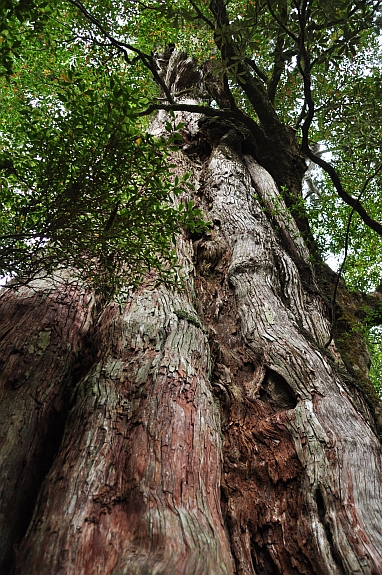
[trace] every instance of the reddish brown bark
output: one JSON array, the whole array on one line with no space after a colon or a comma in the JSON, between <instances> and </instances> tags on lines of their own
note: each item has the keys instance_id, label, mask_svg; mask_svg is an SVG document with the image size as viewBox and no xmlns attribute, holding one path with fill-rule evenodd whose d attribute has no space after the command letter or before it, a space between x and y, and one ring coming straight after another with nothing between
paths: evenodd
<instances>
[{"instance_id":1,"label":"reddish brown bark","mask_svg":"<svg viewBox=\"0 0 382 575\"><path fill-rule=\"evenodd\" d=\"M146 572L171 573L226 573L231 560L221 518L219 498L220 443L213 400L207 385L208 355L205 334L193 325L184 330L187 320L176 317L165 292L144 292L128 305L121 316L118 306L107 308L97 327L99 359L78 386L74 405L67 423L65 436L58 456L43 485L34 516L17 561L16 573L142 573ZM176 302L180 309L189 306L181 295Z\"/></svg>"},{"instance_id":2,"label":"reddish brown bark","mask_svg":"<svg viewBox=\"0 0 382 575\"><path fill-rule=\"evenodd\" d=\"M366 377L364 349L360 344L357 358L333 345L326 349L330 328L328 312L305 244L270 175L241 149L243 134L231 125L204 124L201 134L194 116L186 133L188 159L180 153L175 157L179 174L192 168L197 200L213 223L211 232L198 239L179 237L177 247L187 284L183 292L145 286L131 296L124 309L110 303L96 320L92 298L78 289L13 293L2 296L3 332L2 458L1 520L3 571L17 575L142 575L146 574L229 575L330 575L382 573L381 493L382 453L371 408L363 384Z\"/></svg>"},{"instance_id":3,"label":"reddish brown bark","mask_svg":"<svg viewBox=\"0 0 382 575\"><path fill-rule=\"evenodd\" d=\"M76 373L81 370L78 360L83 340L89 329L93 304L92 297L74 288L54 288L45 284L32 289L22 289L17 296L11 292L2 293L0 303L0 463L0 523L1 527L0 548L0 572L7 572L30 520L35 500L45 474L49 469L59 444L66 418L66 413L71 389L76 379Z\"/></svg>"}]
</instances>

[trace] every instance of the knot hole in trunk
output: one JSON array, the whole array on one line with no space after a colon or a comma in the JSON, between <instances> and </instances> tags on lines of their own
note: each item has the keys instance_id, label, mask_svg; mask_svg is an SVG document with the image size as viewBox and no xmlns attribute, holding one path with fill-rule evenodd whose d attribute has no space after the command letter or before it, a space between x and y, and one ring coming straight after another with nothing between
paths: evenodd
<instances>
[{"instance_id":1,"label":"knot hole in trunk","mask_svg":"<svg viewBox=\"0 0 382 575\"><path fill-rule=\"evenodd\" d=\"M267 369L266 373L259 392L260 400L267 404L275 413L295 408L297 404L297 399L292 389L283 376L279 374L271 369Z\"/></svg>"}]
</instances>

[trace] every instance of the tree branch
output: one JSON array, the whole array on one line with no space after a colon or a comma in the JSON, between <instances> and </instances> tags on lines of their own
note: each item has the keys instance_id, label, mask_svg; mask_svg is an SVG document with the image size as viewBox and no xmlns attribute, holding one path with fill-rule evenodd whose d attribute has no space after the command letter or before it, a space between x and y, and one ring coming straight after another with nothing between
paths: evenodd
<instances>
[{"instance_id":1,"label":"tree branch","mask_svg":"<svg viewBox=\"0 0 382 575\"><path fill-rule=\"evenodd\" d=\"M161 87L169 102L174 102L173 98L170 91L163 80L158 73L155 62L152 56L145 53L133 46L115 39L112 35L108 33L106 29L99 20L92 15L79 0L68 0L70 4L76 7L88 21L98 28L98 29L123 56L128 65L132 63L127 55L129 50L136 53L146 68L150 70L159 86Z\"/></svg>"},{"instance_id":2,"label":"tree branch","mask_svg":"<svg viewBox=\"0 0 382 575\"><path fill-rule=\"evenodd\" d=\"M284 47L285 43L284 35L280 27L277 36L276 44L274 52L274 59L272 75L270 80L268 84L268 95L271 102L274 102L277 87L280 80L282 74L285 68L285 61L282 57L282 51Z\"/></svg>"},{"instance_id":3,"label":"tree branch","mask_svg":"<svg viewBox=\"0 0 382 575\"><path fill-rule=\"evenodd\" d=\"M263 137L261 129L257 123L253 119L246 115L238 109L232 110L223 110L201 105L185 104L177 104L179 103L169 104L153 103L144 111L137 113L137 117L147 116L156 111L162 110L167 111L184 111L199 114L210 117L216 117L233 121L240 121L252 132L254 136Z\"/></svg>"},{"instance_id":4,"label":"tree branch","mask_svg":"<svg viewBox=\"0 0 382 575\"><path fill-rule=\"evenodd\" d=\"M312 152L309 143L309 129L314 116L315 109L311 86L311 65L309 55L305 46L305 20L304 14L299 10L299 16L301 31L301 41L299 53L297 59L298 67L303 79L305 101L308 108L307 116L302 126L302 151L308 158L321 167L329 176L340 198L357 212L365 224L382 236L382 224L370 217L366 210L359 201L360 198L354 198L344 190L340 179L336 171L333 166Z\"/></svg>"},{"instance_id":5,"label":"tree branch","mask_svg":"<svg viewBox=\"0 0 382 575\"><path fill-rule=\"evenodd\" d=\"M266 88L263 82L257 76L253 76L250 72L248 63L244 60L244 63L237 59L239 52L235 43L226 36L223 41L222 36L215 33L215 43L221 52L223 59L227 61L228 66L237 68L234 73L236 81L247 97L254 109L265 131L274 131L282 125L268 96ZM229 27L229 18L224 0L211 0L210 7L216 22L218 28L225 28Z\"/></svg>"},{"instance_id":6,"label":"tree branch","mask_svg":"<svg viewBox=\"0 0 382 575\"><path fill-rule=\"evenodd\" d=\"M230 109L234 111L238 111L238 107L237 107L235 99L230 89L227 75L225 72L223 79L223 83L224 91L227 96L230 105Z\"/></svg>"},{"instance_id":7,"label":"tree branch","mask_svg":"<svg viewBox=\"0 0 382 575\"><path fill-rule=\"evenodd\" d=\"M269 0L267 0L267 6L271 15L273 18L286 33L289 36L294 40L297 45L299 44L299 40L298 36L295 35L278 17L273 10Z\"/></svg>"},{"instance_id":8,"label":"tree branch","mask_svg":"<svg viewBox=\"0 0 382 575\"><path fill-rule=\"evenodd\" d=\"M261 80L267 84L269 80L267 76L257 65L255 61L249 58L245 58L245 62L252 68Z\"/></svg>"},{"instance_id":9,"label":"tree branch","mask_svg":"<svg viewBox=\"0 0 382 575\"><path fill-rule=\"evenodd\" d=\"M197 5L193 0L189 0L189 1L191 5L194 9L197 14L197 17L207 24L212 30L215 30L215 26L214 25L201 11Z\"/></svg>"}]
</instances>

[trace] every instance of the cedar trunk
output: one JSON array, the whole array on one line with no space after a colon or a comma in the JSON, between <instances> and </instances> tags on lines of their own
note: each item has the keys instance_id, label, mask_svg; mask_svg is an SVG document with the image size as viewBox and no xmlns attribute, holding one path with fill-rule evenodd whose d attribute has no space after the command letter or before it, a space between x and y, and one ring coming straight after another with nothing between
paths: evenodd
<instances>
[{"instance_id":1,"label":"cedar trunk","mask_svg":"<svg viewBox=\"0 0 382 575\"><path fill-rule=\"evenodd\" d=\"M123 308L113 303L100 310L95 298L84 289L37 282L31 287L4 293L1 298L0 511L0 572L5 575L199 575L382 574L381 480L382 452L372 411L361 383L366 381L367 355L359 339L345 338L352 351L333 343L326 349L330 331L330 311L321 281L311 263L310 253L275 183L243 143L243 133L237 126L217 120L197 122L198 118L183 112L178 119L186 121L184 150L174 156L178 174L191 170L196 200L214 226L202 237L179 236L177 248L185 279L185 290L155 288L149 281L130 297ZM166 117L161 112L152 130L159 132Z\"/></svg>"}]
</instances>

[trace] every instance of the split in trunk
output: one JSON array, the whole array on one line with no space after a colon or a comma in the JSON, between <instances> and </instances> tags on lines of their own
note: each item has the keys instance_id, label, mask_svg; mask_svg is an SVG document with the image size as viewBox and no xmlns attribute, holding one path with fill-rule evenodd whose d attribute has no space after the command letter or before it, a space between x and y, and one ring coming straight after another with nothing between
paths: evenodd
<instances>
[{"instance_id":1,"label":"split in trunk","mask_svg":"<svg viewBox=\"0 0 382 575\"><path fill-rule=\"evenodd\" d=\"M2 337L1 472L2 572L16 575L95 574L264 575L268 574L367 575L382 573L381 489L382 453L370 397L361 384L367 380L367 352L359 342L358 356L350 368L334 342L326 349L331 327L324 289L306 244L272 177L251 155L242 126L179 112L179 121L186 121L183 149L174 158L179 174L191 169L196 200L213 224L209 233L200 238L178 237L177 249L186 279L183 292L143 286L132 295L123 309L111 303L97 316L93 297L77 288L49 290L46 284L2 295ZM195 81L192 62L178 58L177 69L171 68L175 55L168 65L173 84L187 85L187 77ZM159 133L166 115L161 113L153 129Z\"/></svg>"}]
</instances>

